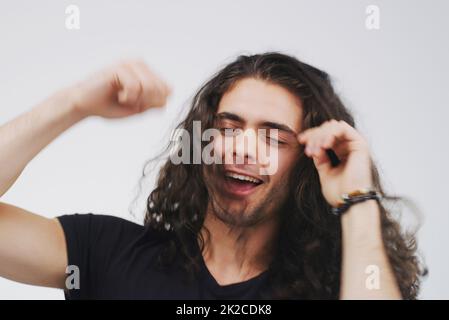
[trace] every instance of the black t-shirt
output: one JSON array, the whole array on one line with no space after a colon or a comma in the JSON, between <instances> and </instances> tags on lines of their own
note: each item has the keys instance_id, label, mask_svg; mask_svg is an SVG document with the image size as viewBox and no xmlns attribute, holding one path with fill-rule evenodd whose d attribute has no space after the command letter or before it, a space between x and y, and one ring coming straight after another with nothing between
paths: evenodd
<instances>
[{"instance_id":1,"label":"black t-shirt","mask_svg":"<svg viewBox=\"0 0 449 320\"><path fill-rule=\"evenodd\" d=\"M161 246L173 236L170 232L163 232L148 230L143 226L117 217L91 214L73 214L58 217L65 233L68 256L68 264L78 267L80 277L79 289L72 289L64 291L66 299L259 299L261 293L265 288L267 280L267 272L262 273L255 277L246 281L223 286L219 285L208 270L201 258L200 270L194 281L189 281L182 265L182 260L176 259L174 264L166 270L157 269L154 262ZM200 251L197 242L192 240L192 249Z\"/></svg>"}]
</instances>

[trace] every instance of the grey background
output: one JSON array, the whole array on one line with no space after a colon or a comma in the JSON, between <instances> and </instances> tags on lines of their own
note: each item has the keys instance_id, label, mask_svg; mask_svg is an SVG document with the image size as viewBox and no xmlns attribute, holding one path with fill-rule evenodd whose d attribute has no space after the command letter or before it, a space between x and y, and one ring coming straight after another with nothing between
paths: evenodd
<instances>
[{"instance_id":1,"label":"grey background","mask_svg":"<svg viewBox=\"0 0 449 320\"><path fill-rule=\"evenodd\" d=\"M448 267L449 217L447 188L449 155L446 140L449 135L447 122L449 93L447 89L448 59L449 2L444 0L424 1L366 1L362 0L318 1L199 1L1 1L0 5L0 123L5 122L28 110L57 89L70 84L103 66L126 57L142 57L174 86L174 94L166 110L120 121L88 119L67 131L33 160L16 183L1 200L49 217L67 213L88 212L111 214L139 221L139 216L132 217L127 210L133 199L144 161L161 149L180 112L200 84L215 71L241 53L254 53L269 50L278 50L289 53L330 73L340 94L356 116L360 129L370 142L389 191L414 198L424 214L424 224L419 233L419 244L431 272L422 287L421 299L449 299ZM27 286L0 278L0 299L23 298L62 299L64 294L59 290ZM81 30L65 29L65 7L70 4L78 5L81 12ZM380 7L380 30L370 31L365 28L366 7L372 4Z\"/></svg>"}]
</instances>

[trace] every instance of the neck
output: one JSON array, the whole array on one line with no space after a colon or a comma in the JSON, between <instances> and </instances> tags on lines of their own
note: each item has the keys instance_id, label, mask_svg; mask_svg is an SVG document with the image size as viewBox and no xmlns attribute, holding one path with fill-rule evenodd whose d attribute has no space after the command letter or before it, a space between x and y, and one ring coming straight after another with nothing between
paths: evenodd
<instances>
[{"instance_id":1,"label":"neck","mask_svg":"<svg viewBox=\"0 0 449 320\"><path fill-rule=\"evenodd\" d=\"M206 215L203 228L201 233L205 242L203 253L203 257L209 271L220 285L230 284L245 281L254 277L266 270L271 262L275 248L278 228L278 223L277 219L270 219L250 227L240 227L230 226L217 218L209 208Z\"/></svg>"}]
</instances>

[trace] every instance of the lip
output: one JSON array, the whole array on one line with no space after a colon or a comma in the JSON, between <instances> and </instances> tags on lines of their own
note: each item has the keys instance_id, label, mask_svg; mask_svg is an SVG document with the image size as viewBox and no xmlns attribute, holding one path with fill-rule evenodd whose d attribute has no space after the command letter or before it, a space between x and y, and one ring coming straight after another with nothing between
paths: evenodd
<instances>
[{"instance_id":1,"label":"lip","mask_svg":"<svg viewBox=\"0 0 449 320\"><path fill-rule=\"evenodd\" d=\"M248 176L252 178L256 179L262 182L262 183L265 182L263 178L255 175L251 173L241 170L237 170L233 168L231 169L227 169L225 168L224 172L227 173L233 173Z\"/></svg>"},{"instance_id":2,"label":"lip","mask_svg":"<svg viewBox=\"0 0 449 320\"><path fill-rule=\"evenodd\" d=\"M263 180L251 174L249 174L243 171L235 170L225 170L225 174L227 173L232 173L249 176L258 180L262 182L258 185L250 183L246 185L243 185L238 182L234 182L231 178L227 178L226 175L222 177L224 181L224 186L223 191L229 195L237 198L241 197L245 197L255 192L259 186L261 186L264 182Z\"/></svg>"}]
</instances>

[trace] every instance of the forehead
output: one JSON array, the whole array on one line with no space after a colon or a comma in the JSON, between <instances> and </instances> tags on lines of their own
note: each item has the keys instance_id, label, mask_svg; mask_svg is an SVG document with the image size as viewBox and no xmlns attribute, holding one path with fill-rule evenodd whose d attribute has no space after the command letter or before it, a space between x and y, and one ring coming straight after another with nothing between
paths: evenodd
<instances>
[{"instance_id":1,"label":"forehead","mask_svg":"<svg viewBox=\"0 0 449 320\"><path fill-rule=\"evenodd\" d=\"M218 108L218 113L223 112L228 112L236 114L242 118L248 123L258 123L266 121L274 122L284 124L298 132L300 131L300 127L302 115L302 104L301 100L289 91L281 86L258 79L250 78L246 78L236 82L233 87L225 93L220 101Z\"/></svg>"}]
</instances>

